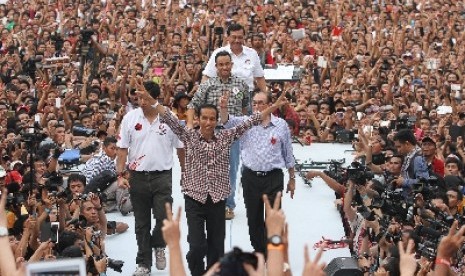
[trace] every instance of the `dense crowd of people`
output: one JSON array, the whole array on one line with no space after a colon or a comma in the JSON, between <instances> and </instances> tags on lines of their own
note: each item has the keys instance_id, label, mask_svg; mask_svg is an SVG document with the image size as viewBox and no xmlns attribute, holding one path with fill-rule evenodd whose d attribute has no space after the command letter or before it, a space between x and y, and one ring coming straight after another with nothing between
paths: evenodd
<instances>
[{"instance_id":1,"label":"dense crowd of people","mask_svg":"<svg viewBox=\"0 0 465 276\"><path fill-rule=\"evenodd\" d=\"M241 168L251 242L258 255L258 267L244 266L249 275L263 275L266 255L269 275L281 272L287 257L283 211L267 206L267 211L253 207L263 203L261 196L265 193L273 202L284 189L294 196L296 174L290 141L308 145L320 142L353 143L356 162L348 170L308 171L304 174L309 180L319 176L335 191L346 234L352 241L350 248L365 275L415 275L463 273L463 211L465 144L465 80L463 76L465 51L465 8L462 2L449 0L361 1L331 1L275 0L255 1L193 0L19 1L7 0L0 8L0 186L2 190L2 205L0 211L0 275L23 275L22 263L66 257L86 257L88 274L104 275L108 267L118 270L122 264L116 260L108 261L105 254L105 236L127 231L128 224L106 220L105 212L135 213L138 248L136 276L150 273L154 247L157 270L166 268L165 247L170 248L170 260L181 261L176 221L164 205L171 202L172 151L176 148L183 173L183 191L190 234L201 238L215 247L214 254L191 239L187 258L191 273L213 275L225 247L218 246L224 234L223 219L234 219L236 175ZM266 81L265 70L274 70L283 64L290 64L299 69L299 81ZM217 223L210 231L218 233L220 240L211 240L193 226L206 221ZM317 257L315 263L308 260L303 275L317 275L323 273ZM203 171L197 174L190 170L206 159ZM161 157L144 155L148 149L164 153ZM266 228L252 217L262 217L267 212ZM186 272L175 262L171 262L170 271ZM199 219L206 210L213 213L213 218ZM285 186L282 169L288 170L289 180ZM165 194L154 188L160 183L166 186ZM156 226L151 225L150 209L154 210ZM212 139L211 148L197 146ZM255 141L267 144L263 147L253 147ZM255 157L260 154L270 157L266 161ZM278 130L271 135L269 125ZM69 172L80 164L79 172ZM222 162L209 164L215 157Z\"/></svg>"}]
</instances>

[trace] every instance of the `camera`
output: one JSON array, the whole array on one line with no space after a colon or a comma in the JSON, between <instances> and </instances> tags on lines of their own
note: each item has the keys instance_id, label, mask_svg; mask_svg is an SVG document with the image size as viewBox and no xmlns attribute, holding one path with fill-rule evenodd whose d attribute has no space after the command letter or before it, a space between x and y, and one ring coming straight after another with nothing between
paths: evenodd
<instances>
[{"instance_id":1,"label":"camera","mask_svg":"<svg viewBox=\"0 0 465 276\"><path fill-rule=\"evenodd\" d=\"M64 85L68 84L66 82L66 77L64 72L60 71L61 72L58 72L52 76L52 85L57 86Z\"/></svg>"},{"instance_id":2,"label":"camera","mask_svg":"<svg viewBox=\"0 0 465 276\"><path fill-rule=\"evenodd\" d=\"M109 258L107 260L107 266L113 270L120 273L122 272L122 268L124 264L124 261L120 260L116 260Z\"/></svg>"},{"instance_id":3,"label":"camera","mask_svg":"<svg viewBox=\"0 0 465 276\"><path fill-rule=\"evenodd\" d=\"M74 126L72 129L72 132L73 136L84 136L86 137L95 136L96 132L94 129L91 129L83 127L78 126Z\"/></svg>"},{"instance_id":4,"label":"camera","mask_svg":"<svg viewBox=\"0 0 465 276\"><path fill-rule=\"evenodd\" d=\"M92 35L94 35L94 30L90 29L84 29L80 31L81 38L82 42L86 44L87 43L91 40Z\"/></svg>"},{"instance_id":5,"label":"camera","mask_svg":"<svg viewBox=\"0 0 465 276\"><path fill-rule=\"evenodd\" d=\"M226 254L221 258L220 263L220 272L216 275L221 276L231 276L233 275L237 276L248 275L244 268L243 264L246 263L252 265L256 269L258 265L258 261L257 256L252 253L244 252L238 247L234 247L232 251Z\"/></svg>"},{"instance_id":6,"label":"camera","mask_svg":"<svg viewBox=\"0 0 465 276\"><path fill-rule=\"evenodd\" d=\"M431 199L434 195L443 190L438 177L432 175L428 178L420 178L417 183L413 184L412 187L412 192L416 194L417 193L421 193L426 200Z\"/></svg>"},{"instance_id":7,"label":"camera","mask_svg":"<svg viewBox=\"0 0 465 276\"><path fill-rule=\"evenodd\" d=\"M353 180L355 184L361 185L365 184L367 180L370 180L374 178L374 174L370 169L363 165L359 162L352 162L350 166L346 169L347 175L347 179Z\"/></svg>"},{"instance_id":8,"label":"camera","mask_svg":"<svg viewBox=\"0 0 465 276\"><path fill-rule=\"evenodd\" d=\"M59 187L63 185L63 176L60 175L56 173L52 173L45 183L45 186L44 186L47 191L53 193L55 197L61 198L64 197L66 198L66 194L63 195L64 192L57 192L59 191Z\"/></svg>"}]
</instances>

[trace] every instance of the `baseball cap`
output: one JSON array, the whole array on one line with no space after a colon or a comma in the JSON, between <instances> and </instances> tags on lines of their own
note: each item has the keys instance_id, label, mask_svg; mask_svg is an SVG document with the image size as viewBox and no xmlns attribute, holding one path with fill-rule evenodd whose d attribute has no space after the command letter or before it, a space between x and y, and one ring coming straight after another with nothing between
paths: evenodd
<instances>
[{"instance_id":1,"label":"baseball cap","mask_svg":"<svg viewBox=\"0 0 465 276\"><path fill-rule=\"evenodd\" d=\"M432 137L428 136L424 137L421 141L422 143L429 142L435 144L436 144L436 142Z\"/></svg>"}]
</instances>

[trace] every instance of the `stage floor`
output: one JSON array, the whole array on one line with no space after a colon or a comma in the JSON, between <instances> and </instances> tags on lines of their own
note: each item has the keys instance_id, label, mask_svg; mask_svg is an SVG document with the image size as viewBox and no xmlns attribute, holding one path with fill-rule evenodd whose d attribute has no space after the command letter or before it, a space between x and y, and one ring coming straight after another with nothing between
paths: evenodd
<instances>
[{"instance_id":1,"label":"stage floor","mask_svg":"<svg viewBox=\"0 0 465 276\"><path fill-rule=\"evenodd\" d=\"M344 234L340 216L334 205L335 196L333 191L319 179L315 179L310 187L303 182L301 178L297 176L295 196L291 200L289 194L284 194L283 206L289 226L290 246L289 251L291 268L295 275L301 274L303 269L303 256L304 244L308 244L312 255L314 257L313 245L323 237L337 240L342 238ZM130 214L124 217L118 213L112 213L107 215L109 220L124 221L130 225L127 233L107 237L106 245L107 253L111 258L125 260L122 274L109 270L106 274L110 276L119 275L131 275L136 267L135 260L137 248L134 230L134 217ZM246 251L253 251L249 240L244 201L242 195L242 187L238 185L236 195L236 201L237 207L235 211L236 219L226 222L226 233L225 248L226 252L236 245ZM294 143L294 154L298 160L306 160L310 158L315 161L326 161L330 159L338 159L345 158L347 164L351 162L353 158L350 145L342 144L315 144L303 147ZM179 206L183 206L183 215L181 219L181 243L184 257L188 251L187 236L187 226L184 211L184 201L179 187L180 173L179 163L173 169L173 211ZM346 257L350 256L348 248L327 250L323 255L323 260L327 263L336 257ZM163 271L158 271L152 266L152 275L169 275L169 267ZM187 271L187 264L184 258L184 263ZM289 178L285 175L285 182Z\"/></svg>"}]
</instances>

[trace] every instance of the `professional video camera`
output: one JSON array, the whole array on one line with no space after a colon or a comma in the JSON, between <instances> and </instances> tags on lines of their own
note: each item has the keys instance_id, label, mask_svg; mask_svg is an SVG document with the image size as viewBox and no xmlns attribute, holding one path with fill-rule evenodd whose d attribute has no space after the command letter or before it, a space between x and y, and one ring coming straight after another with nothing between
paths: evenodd
<instances>
[{"instance_id":1,"label":"professional video camera","mask_svg":"<svg viewBox=\"0 0 465 276\"><path fill-rule=\"evenodd\" d=\"M417 119L416 116L405 116L403 117L398 119L392 123L392 121L390 125L392 130L393 129L394 129L398 131L402 129L413 129L415 125Z\"/></svg>"},{"instance_id":2,"label":"professional video camera","mask_svg":"<svg viewBox=\"0 0 465 276\"><path fill-rule=\"evenodd\" d=\"M312 186L311 181L306 178L306 173L314 169L325 169L325 173L330 176L334 175L336 177L341 174L341 166L345 163L345 159L333 159L326 161L314 161L310 159L300 162L296 159L295 170L299 174L307 185Z\"/></svg>"},{"instance_id":3,"label":"professional video camera","mask_svg":"<svg viewBox=\"0 0 465 276\"><path fill-rule=\"evenodd\" d=\"M436 193L440 191L441 188L439 184L439 180L438 178L434 176L430 176L429 178L420 178L418 182L417 183L412 185L412 192L416 194L416 193L420 193L424 196L422 197L427 200L432 198Z\"/></svg>"},{"instance_id":4,"label":"professional video camera","mask_svg":"<svg viewBox=\"0 0 465 276\"><path fill-rule=\"evenodd\" d=\"M394 189L388 188L378 197L373 199L370 207L375 208L379 208L385 214L391 216L399 216L404 219L407 217L409 205L406 201L402 193L402 189Z\"/></svg>"},{"instance_id":5,"label":"professional video camera","mask_svg":"<svg viewBox=\"0 0 465 276\"><path fill-rule=\"evenodd\" d=\"M350 166L346 168L346 174L347 174L346 178L347 180L351 179L355 180L356 185L357 184L366 183L367 180L370 180L374 178L374 174L371 170L361 163L359 162L352 162Z\"/></svg>"},{"instance_id":6,"label":"professional video camera","mask_svg":"<svg viewBox=\"0 0 465 276\"><path fill-rule=\"evenodd\" d=\"M113 183L117 180L117 176L115 172L108 170L106 170L101 172L97 175L92 178L86 186L85 189L85 193L91 193L89 192L98 193L99 191L103 191L106 189Z\"/></svg>"},{"instance_id":7,"label":"professional video camera","mask_svg":"<svg viewBox=\"0 0 465 276\"><path fill-rule=\"evenodd\" d=\"M27 143L39 143L44 140L47 136L43 131L41 127L39 126L37 122L35 122L33 126L29 126L23 125L21 130L20 133L21 137L21 141Z\"/></svg>"}]
</instances>

